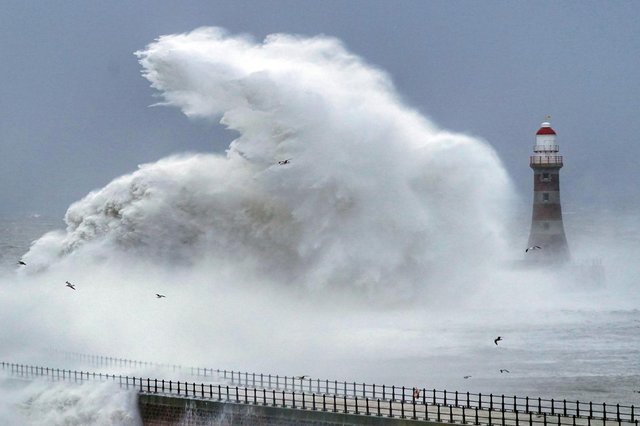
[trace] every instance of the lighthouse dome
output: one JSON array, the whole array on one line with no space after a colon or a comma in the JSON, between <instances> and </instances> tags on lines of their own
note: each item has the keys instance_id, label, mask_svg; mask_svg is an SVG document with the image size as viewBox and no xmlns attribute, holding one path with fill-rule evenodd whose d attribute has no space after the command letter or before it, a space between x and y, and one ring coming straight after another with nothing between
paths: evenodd
<instances>
[{"instance_id":1,"label":"lighthouse dome","mask_svg":"<svg viewBox=\"0 0 640 426\"><path fill-rule=\"evenodd\" d=\"M551 126L549 122L543 122L541 125L540 129L537 131L536 135L556 135L555 131L551 128Z\"/></svg>"}]
</instances>

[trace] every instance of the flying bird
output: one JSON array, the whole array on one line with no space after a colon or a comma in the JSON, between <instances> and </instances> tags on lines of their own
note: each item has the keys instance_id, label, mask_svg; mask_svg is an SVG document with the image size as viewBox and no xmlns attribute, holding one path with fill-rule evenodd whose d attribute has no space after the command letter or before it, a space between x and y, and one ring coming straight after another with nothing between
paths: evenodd
<instances>
[{"instance_id":1,"label":"flying bird","mask_svg":"<svg viewBox=\"0 0 640 426\"><path fill-rule=\"evenodd\" d=\"M495 339L494 340L495 345L498 345L498 342L503 340L501 336L499 336Z\"/></svg>"},{"instance_id":2,"label":"flying bird","mask_svg":"<svg viewBox=\"0 0 640 426\"><path fill-rule=\"evenodd\" d=\"M472 377L471 375L467 375L462 378L467 379L468 379Z\"/></svg>"},{"instance_id":3,"label":"flying bird","mask_svg":"<svg viewBox=\"0 0 640 426\"><path fill-rule=\"evenodd\" d=\"M20 260L18 262L19 265L26 266L26 263L24 261Z\"/></svg>"},{"instance_id":4,"label":"flying bird","mask_svg":"<svg viewBox=\"0 0 640 426\"><path fill-rule=\"evenodd\" d=\"M299 380L303 380L309 377L310 376L303 375L301 376L295 376L294 379Z\"/></svg>"},{"instance_id":5,"label":"flying bird","mask_svg":"<svg viewBox=\"0 0 640 426\"><path fill-rule=\"evenodd\" d=\"M157 298L165 298L166 296L162 294L158 294L156 293Z\"/></svg>"},{"instance_id":6,"label":"flying bird","mask_svg":"<svg viewBox=\"0 0 640 426\"><path fill-rule=\"evenodd\" d=\"M509 370L505 369L500 369L500 371L499 369L500 373L509 373Z\"/></svg>"},{"instance_id":7,"label":"flying bird","mask_svg":"<svg viewBox=\"0 0 640 426\"><path fill-rule=\"evenodd\" d=\"M526 250L525 248L525 252L536 250L542 249L540 248L542 247L535 245L530 247L529 246Z\"/></svg>"},{"instance_id":8,"label":"flying bird","mask_svg":"<svg viewBox=\"0 0 640 426\"><path fill-rule=\"evenodd\" d=\"M282 160L278 161L279 166L280 165L284 165L289 164L291 159L284 159L286 160Z\"/></svg>"},{"instance_id":9,"label":"flying bird","mask_svg":"<svg viewBox=\"0 0 640 426\"><path fill-rule=\"evenodd\" d=\"M68 287L74 290L76 290L75 286L68 281L66 281L66 287Z\"/></svg>"}]
</instances>

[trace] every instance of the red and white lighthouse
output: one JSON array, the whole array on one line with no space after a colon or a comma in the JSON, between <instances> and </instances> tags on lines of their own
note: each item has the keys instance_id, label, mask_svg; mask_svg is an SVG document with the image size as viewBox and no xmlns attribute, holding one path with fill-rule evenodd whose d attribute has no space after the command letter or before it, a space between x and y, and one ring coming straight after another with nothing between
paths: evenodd
<instances>
[{"instance_id":1,"label":"red and white lighthouse","mask_svg":"<svg viewBox=\"0 0 640 426\"><path fill-rule=\"evenodd\" d=\"M550 122L544 121L536 134L536 142L533 149L533 153L530 157L530 165L534 173L532 219L528 247L539 247L540 249L527 253L530 258L547 262L563 262L569 259L569 251L563 225L560 197L560 170L563 166L563 158L559 153L559 146L556 140L556 133L551 127Z\"/></svg>"}]
</instances>

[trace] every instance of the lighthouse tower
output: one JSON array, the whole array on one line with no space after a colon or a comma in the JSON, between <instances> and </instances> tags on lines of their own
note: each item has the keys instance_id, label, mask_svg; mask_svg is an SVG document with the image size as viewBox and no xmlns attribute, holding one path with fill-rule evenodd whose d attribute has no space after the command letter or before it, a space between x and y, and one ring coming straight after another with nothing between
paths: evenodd
<instances>
[{"instance_id":1,"label":"lighthouse tower","mask_svg":"<svg viewBox=\"0 0 640 426\"><path fill-rule=\"evenodd\" d=\"M556 133L551 127L550 122L544 121L536 134L536 142L533 149L533 153L530 157L530 166L533 170L534 183L533 188L533 198L532 221L528 244L529 247L539 246L540 250L534 250L527 253L529 259L547 262L563 262L569 259L569 252L563 225L560 198L560 189L559 172L563 165L563 158L559 153L559 147L556 141Z\"/></svg>"}]
</instances>

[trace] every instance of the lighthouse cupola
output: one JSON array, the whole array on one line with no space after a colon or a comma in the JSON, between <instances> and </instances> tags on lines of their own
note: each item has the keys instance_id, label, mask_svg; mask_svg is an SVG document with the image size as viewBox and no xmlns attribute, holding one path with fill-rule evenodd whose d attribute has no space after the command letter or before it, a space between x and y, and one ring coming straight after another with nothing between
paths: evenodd
<instances>
[{"instance_id":1,"label":"lighthouse cupola","mask_svg":"<svg viewBox=\"0 0 640 426\"><path fill-rule=\"evenodd\" d=\"M529 237L529 247L540 247L530 254L530 258L537 261L552 262L562 262L569 259L569 252L563 225L560 198L560 170L563 166L563 158L559 153L559 146L556 140L557 135L548 121L544 121L536 134L536 140L530 160L530 166L533 170L534 177L533 188L533 203L531 229Z\"/></svg>"}]
</instances>

